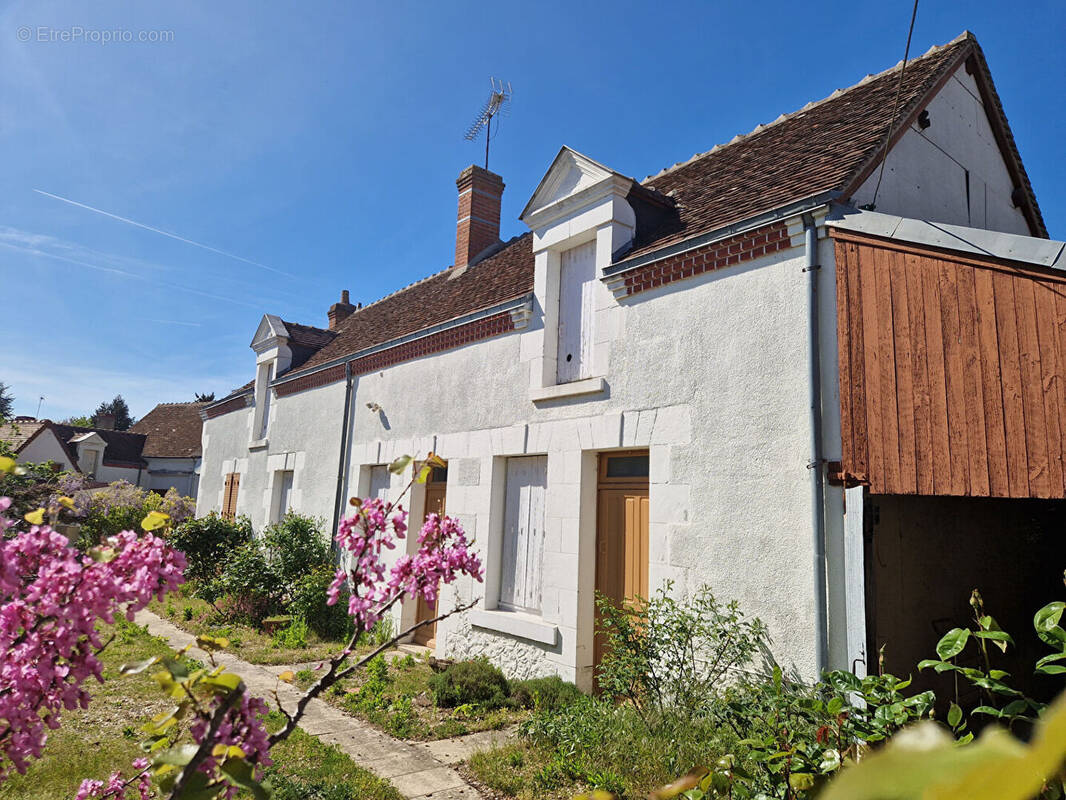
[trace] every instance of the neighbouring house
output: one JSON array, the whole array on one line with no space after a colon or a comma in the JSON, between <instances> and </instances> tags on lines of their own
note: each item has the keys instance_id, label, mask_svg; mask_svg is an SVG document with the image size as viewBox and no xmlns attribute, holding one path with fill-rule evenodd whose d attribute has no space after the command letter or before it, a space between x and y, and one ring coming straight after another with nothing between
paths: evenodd
<instances>
[{"instance_id":1,"label":"neighbouring house","mask_svg":"<svg viewBox=\"0 0 1066 800\"><path fill-rule=\"evenodd\" d=\"M115 431L113 415L102 414L94 418L95 428L81 427L22 416L0 427L0 440L7 441L21 461L34 463L53 461L63 470L80 472L102 485L120 480L163 494L173 487L183 496L197 496L202 447L202 422L201 413L207 402L161 403L127 431Z\"/></svg>"},{"instance_id":2,"label":"neighbouring house","mask_svg":"<svg viewBox=\"0 0 1066 800\"><path fill-rule=\"evenodd\" d=\"M197 496L202 450L202 420L200 412L208 404L203 402L186 402L182 403L161 403L130 427L130 433L140 434L146 436L141 454L147 465L141 479L141 486L163 493L173 487L182 495L193 497Z\"/></svg>"},{"instance_id":3,"label":"neighbouring house","mask_svg":"<svg viewBox=\"0 0 1066 800\"><path fill-rule=\"evenodd\" d=\"M596 660L594 592L618 599L651 593L670 582L679 596L707 584L767 622L777 658L807 677L826 666L876 671L878 648L887 643L888 667L906 676L946 630L970 617L969 591L980 586L990 610L1006 629L1027 630L1034 610L1062 593L1066 481L1066 276L1062 242L1051 242L980 46L968 33L908 63L901 85L899 65L639 182L564 146L520 214L530 233L499 242L502 178L475 165L460 173L455 264L363 308L343 298L329 309L328 330L296 325L267 314L253 336L254 380L205 408L198 513L246 514L259 529L291 508L335 525L350 495L396 498L411 475L391 475L386 466L399 455L436 453L448 463L404 499L415 524L429 511L446 510L474 536L486 568L484 584L462 581L441 602L480 597L477 608L424 630L440 657L488 656L514 676L556 673L589 688ZM412 602L395 611L404 627L430 612Z\"/></svg>"},{"instance_id":4,"label":"neighbouring house","mask_svg":"<svg viewBox=\"0 0 1066 800\"><path fill-rule=\"evenodd\" d=\"M7 443L19 461L27 463L39 463L54 462L62 471L77 471L77 456L60 437L51 421L27 417L19 417L12 421L0 425L0 441Z\"/></svg>"}]
</instances>

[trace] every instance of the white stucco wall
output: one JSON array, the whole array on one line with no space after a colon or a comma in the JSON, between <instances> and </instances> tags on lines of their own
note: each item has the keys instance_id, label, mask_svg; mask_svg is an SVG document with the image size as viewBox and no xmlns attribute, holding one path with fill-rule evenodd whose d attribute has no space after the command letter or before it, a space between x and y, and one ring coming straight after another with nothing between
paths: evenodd
<instances>
[{"instance_id":1,"label":"white stucco wall","mask_svg":"<svg viewBox=\"0 0 1066 800\"><path fill-rule=\"evenodd\" d=\"M75 468L66 452L51 429L44 429L35 438L26 445L18 455L18 460L24 463L42 463L53 461L61 465L64 470L71 470Z\"/></svg>"},{"instance_id":2,"label":"white stucco wall","mask_svg":"<svg viewBox=\"0 0 1066 800\"><path fill-rule=\"evenodd\" d=\"M271 404L271 419L265 444L250 447L254 409L250 407L205 421L202 435L203 453L197 503L198 515L222 508L225 475L231 472L241 473L236 513L247 515L257 531L269 524L275 497L274 472L290 469L295 473L290 506L296 511L322 518L328 527L332 522L344 396L344 381L310 391L275 399Z\"/></svg>"},{"instance_id":3,"label":"white stucco wall","mask_svg":"<svg viewBox=\"0 0 1066 800\"><path fill-rule=\"evenodd\" d=\"M604 289L605 302L615 305L616 316L602 334L611 340L606 393L535 403L530 400L530 364L542 323L535 312L529 329L358 377L353 391L351 452L345 495L367 492L369 465L387 463L402 454L424 455L432 449L450 462L446 509L472 534L490 571L485 586L460 582L459 598L486 597L487 615L446 620L438 629L438 652L451 658L486 652L514 676L557 673L588 686L591 679L595 522L596 453L614 448L647 447L650 451L650 577L653 590L670 578L681 595L706 584L768 622L779 659L806 674L813 673L813 585L807 452L805 298L802 247L618 302ZM289 451L308 454L297 466L294 508L329 519L332 514L344 387L342 382L274 400L268 447L249 451L250 408L206 421L198 512L221 508L224 474L241 472L238 512L248 514L258 529L268 520L272 472L267 461ZM539 619L493 609L497 590L504 458L526 454L548 455L548 483L541 614ZM406 503L416 520L424 512L418 487ZM400 621L413 621L412 603ZM447 589L443 602L452 603L456 592ZM392 479L396 492L406 477Z\"/></svg>"},{"instance_id":4,"label":"white stucco wall","mask_svg":"<svg viewBox=\"0 0 1066 800\"><path fill-rule=\"evenodd\" d=\"M962 66L926 107L931 125L923 131L914 123L890 151L876 203L876 211L908 217L1025 235L1031 235L1024 216L1011 200L1013 184L1005 166L982 103L976 81ZM878 175L876 170L854 195L854 204L861 206L871 202ZM969 198L967 194L967 172L969 176Z\"/></svg>"}]
</instances>

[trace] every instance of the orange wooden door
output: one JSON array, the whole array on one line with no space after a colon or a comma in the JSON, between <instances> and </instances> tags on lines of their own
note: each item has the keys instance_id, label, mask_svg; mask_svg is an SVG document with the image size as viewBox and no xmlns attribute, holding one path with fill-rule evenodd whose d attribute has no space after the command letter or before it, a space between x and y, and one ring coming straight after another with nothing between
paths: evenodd
<instances>
[{"instance_id":1,"label":"orange wooden door","mask_svg":"<svg viewBox=\"0 0 1066 800\"><path fill-rule=\"evenodd\" d=\"M618 604L639 597L645 599L648 595L649 502L646 451L601 455L597 511L597 540L596 591ZM596 619L597 632L594 647L594 664L598 666L603 654L603 642L599 631L599 614L597 610Z\"/></svg>"},{"instance_id":2,"label":"orange wooden door","mask_svg":"<svg viewBox=\"0 0 1066 800\"><path fill-rule=\"evenodd\" d=\"M443 516L445 512L446 494L446 471L436 467L426 484L425 503L425 517L432 513L436 513ZM431 648L435 646L436 622L418 629L414 634L413 638L415 642ZM437 610L432 607L420 596L417 601L417 612L416 620L420 622L437 616Z\"/></svg>"}]
</instances>

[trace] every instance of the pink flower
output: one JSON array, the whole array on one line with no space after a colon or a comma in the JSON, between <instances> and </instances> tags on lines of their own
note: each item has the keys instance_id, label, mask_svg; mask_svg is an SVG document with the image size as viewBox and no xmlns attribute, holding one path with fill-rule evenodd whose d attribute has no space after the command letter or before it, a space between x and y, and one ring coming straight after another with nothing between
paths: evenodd
<instances>
[{"instance_id":1,"label":"pink flower","mask_svg":"<svg viewBox=\"0 0 1066 800\"><path fill-rule=\"evenodd\" d=\"M395 549L397 539L403 539L407 531L407 514L400 505L391 510L381 499L364 499L355 515L341 521L335 540L351 557L349 571L338 570L328 591L327 602L332 605L338 601L341 589L347 583L350 593L348 610L361 630L369 630L378 620L388 605L398 599L421 596L432 606L436 604L440 583L451 583L461 575L467 575L479 581L484 577L479 557L470 551L465 532L456 519L431 513L418 536L418 550L415 555L402 554L387 573L381 557L382 550Z\"/></svg>"},{"instance_id":2,"label":"pink flower","mask_svg":"<svg viewBox=\"0 0 1066 800\"><path fill-rule=\"evenodd\" d=\"M109 539L94 553L83 553L70 546L67 539L44 524L10 535L15 523L3 514L11 502L0 497L0 527L9 537L0 542L0 780L12 766L23 773L31 759L40 757L49 730L58 727L62 711L88 706L89 694L82 686L89 677L102 682L102 666L95 653L102 645L96 622L112 623L119 612L131 620L135 612L182 583L185 557L154 535L125 531ZM93 792L106 792L115 779L113 775L107 786L86 780L78 796L94 797Z\"/></svg>"}]
</instances>

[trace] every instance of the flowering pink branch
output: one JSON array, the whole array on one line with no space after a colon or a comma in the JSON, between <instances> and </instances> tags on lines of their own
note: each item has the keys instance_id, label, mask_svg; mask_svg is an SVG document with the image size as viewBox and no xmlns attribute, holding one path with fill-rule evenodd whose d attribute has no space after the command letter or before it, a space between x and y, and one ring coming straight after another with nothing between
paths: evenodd
<instances>
[{"instance_id":1,"label":"flowering pink branch","mask_svg":"<svg viewBox=\"0 0 1066 800\"><path fill-rule=\"evenodd\" d=\"M49 729L58 727L61 711L87 706L90 697L81 684L91 676L102 682L102 666L96 654L104 647L95 625L100 621L111 624L124 608L127 617L181 583L185 559L152 534L120 533L89 554L79 552L48 525L35 525L0 543L0 724L0 780L12 766L24 773L29 759L40 757ZM10 499L0 497L0 534L8 531L16 524L3 513L10 507Z\"/></svg>"}]
</instances>

